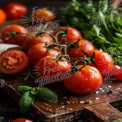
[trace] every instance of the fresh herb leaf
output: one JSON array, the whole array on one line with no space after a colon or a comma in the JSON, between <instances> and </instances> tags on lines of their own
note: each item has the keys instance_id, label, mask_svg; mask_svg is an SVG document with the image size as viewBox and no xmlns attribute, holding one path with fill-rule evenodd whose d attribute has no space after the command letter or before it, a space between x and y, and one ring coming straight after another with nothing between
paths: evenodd
<instances>
[{"instance_id":1,"label":"fresh herb leaf","mask_svg":"<svg viewBox=\"0 0 122 122\"><path fill-rule=\"evenodd\" d=\"M35 99L35 96L30 93L32 92L28 91L26 92L25 92L21 98L19 103L20 109L20 111L24 113L25 112L27 112L30 108Z\"/></svg>"},{"instance_id":2,"label":"fresh herb leaf","mask_svg":"<svg viewBox=\"0 0 122 122\"><path fill-rule=\"evenodd\" d=\"M21 93L22 94L23 94L28 91L31 91L32 89L32 87L28 86L18 86L17 89L17 91Z\"/></svg>"},{"instance_id":3,"label":"fresh herb leaf","mask_svg":"<svg viewBox=\"0 0 122 122\"><path fill-rule=\"evenodd\" d=\"M37 98L45 100L51 103L57 103L58 99L58 98L57 94L53 91L47 88L42 87L38 88L39 92L37 94Z\"/></svg>"}]
</instances>

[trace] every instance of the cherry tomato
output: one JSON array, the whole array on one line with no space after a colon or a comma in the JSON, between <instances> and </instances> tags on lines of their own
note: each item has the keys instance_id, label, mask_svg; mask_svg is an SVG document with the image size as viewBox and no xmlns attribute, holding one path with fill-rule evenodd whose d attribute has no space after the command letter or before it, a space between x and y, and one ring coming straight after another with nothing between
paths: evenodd
<instances>
[{"instance_id":1,"label":"cherry tomato","mask_svg":"<svg viewBox=\"0 0 122 122\"><path fill-rule=\"evenodd\" d=\"M88 53L89 55L93 55L93 52L95 53L95 55L94 59L96 63L98 69L101 73L103 76L104 76L110 73L112 68L113 68L114 64L114 62L112 58L112 56L105 52L97 50L95 50L93 51L89 51Z\"/></svg>"},{"instance_id":2,"label":"cherry tomato","mask_svg":"<svg viewBox=\"0 0 122 122\"><path fill-rule=\"evenodd\" d=\"M36 22L37 23L43 23L51 21L53 21L55 17L55 14L50 10L46 8L39 8L32 11L32 20Z\"/></svg>"},{"instance_id":3,"label":"cherry tomato","mask_svg":"<svg viewBox=\"0 0 122 122\"><path fill-rule=\"evenodd\" d=\"M19 118L11 121L12 122L32 122L34 121L27 119L23 118Z\"/></svg>"},{"instance_id":4,"label":"cherry tomato","mask_svg":"<svg viewBox=\"0 0 122 122\"><path fill-rule=\"evenodd\" d=\"M23 44L25 50L28 51L30 48L31 47L36 44L39 43L47 43L49 45L54 43L53 39L47 34L43 34L40 36L31 36L27 37Z\"/></svg>"},{"instance_id":5,"label":"cherry tomato","mask_svg":"<svg viewBox=\"0 0 122 122\"><path fill-rule=\"evenodd\" d=\"M3 24L6 20L6 14L1 8L0 10L0 24Z\"/></svg>"},{"instance_id":6,"label":"cherry tomato","mask_svg":"<svg viewBox=\"0 0 122 122\"><path fill-rule=\"evenodd\" d=\"M56 56L60 54L61 56L62 52L58 49L57 50L55 49L49 49L45 47L45 43L39 43L34 45L29 49L28 54L29 60L32 65L36 64L40 58L45 57L43 56L51 55L56 57Z\"/></svg>"},{"instance_id":7,"label":"cherry tomato","mask_svg":"<svg viewBox=\"0 0 122 122\"><path fill-rule=\"evenodd\" d=\"M40 79L45 81L43 82L49 82L47 83L58 81L60 81L70 76L70 73L69 73L71 70L71 65L67 59L63 58L61 59L63 60L56 60L55 57L51 56L48 56L44 57L37 62L36 66L37 70L36 68L37 77L38 76L43 79Z\"/></svg>"},{"instance_id":8,"label":"cherry tomato","mask_svg":"<svg viewBox=\"0 0 122 122\"><path fill-rule=\"evenodd\" d=\"M74 47L72 46L70 48L68 48L68 53L71 58L80 58L80 57L83 57L85 54L82 51L83 51L87 53L88 51L94 50L95 48L92 43L86 40L80 40L77 45L77 46L74 45ZM81 50L83 50L81 51Z\"/></svg>"},{"instance_id":9,"label":"cherry tomato","mask_svg":"<svg viewBox=\"0 0 122 122\"><path fill-rule=\"evenodd\" d=\"M78 71L71 75L72 76L68 79L65 79L64 81L64 85L66 89L73 93L80 94L85 94L90 93L96 90L102 83L102 76L100 72L94 67L86 65L86 66L79 71Z\"/></svg>"},{"instance_id":10,"label":"cherry tomato","mask_svg":"<svg viewBox=\"0 0 122 122\"><path fill-rule=\"evenodd\" d=\"M5 11L7 15L8 18L11 19L19 19L27 13L27 7L24 5L20 3L15 2L13 3L14 2L7 4L5 7Z\"/></svg>"},{"instance_id":11,"label":"cherry tomato","mask_svg":"<svg viewBox=\"0 0 122 122\"><path fill-rule=\"evenodd\" d=\"M114 65L114 67L112 71L114 72L110 73L114 76L116 77L114 78L116 78L121 81L122 81L122 68L116 65Z\"/></svg>"},{"instance_id":12,"label":"cherry tomato","mask_svg":"<svg viewBox=\"0 0 122 122\"><path fill-rule=\"evenodd\" d=\"M10 74L17 74L25 70L26 70L26 69L28 66L28 58L24 52L17 50L8 50L4 52L0 55L0 71L1 73Z\"/></svg>"},{"instance_id":13,"label":"cherry tomato","mask_svg":"<svg viewBox=\"0 0 122 122\"><path fill-rule=\"evenodd\" d=\"M59 35L58 37L58 41L62 44L67 44L68 42L72 42L72 43L76 42L80 39L82 39L82 35L81 34L77 29L70 27L62 27L58 30L55 30L54 33L54 35L61 31L64 31L66 33L62 35Z\"/></svg>"},{"instance_id":14,"label":"cherry tomato","mask_svg":"<svg viewBox=\"0 0 122 122\"><path fill-rule=\"evenodd\" d=\"M2 39L4 43L15 44L22 45L24 40L25 40L26 36L28 33L27 29L20 25L12 24L13 25L8 25L3 28L1 32L1 39Z\"/></svg>"}]
</instances>

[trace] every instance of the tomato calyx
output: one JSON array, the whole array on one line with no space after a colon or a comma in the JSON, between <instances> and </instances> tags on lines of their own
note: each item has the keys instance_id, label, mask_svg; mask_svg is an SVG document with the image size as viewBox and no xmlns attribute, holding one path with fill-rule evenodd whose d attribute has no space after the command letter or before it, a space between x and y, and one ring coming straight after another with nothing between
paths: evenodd
<instances>
[{"instance_id":1,"label":"tomato calyx","mask_svg":"<svg viewBox=\"0 0 122 122\"><path fill-rule=\"evenodd\" d=\"M78 47L78 43L80 42L80 39L78 40L74 43L72 43L70 42L67 47L69 48L73 48Z\"/></svg>"},{"instance_id":2,"label":"tomato calyx","mask_svg":"<svg viewBox=\"0 0 122 122\"><path fill-rule=\"evenodd\" d=\"M14 31L12 28L10 32L6 32L4 33L9 35L7 36L9 37L5 38L5 41L9 40L9 39L17 37L21 38L20 33L15 31Z\"/></svg>"}]
</instances>

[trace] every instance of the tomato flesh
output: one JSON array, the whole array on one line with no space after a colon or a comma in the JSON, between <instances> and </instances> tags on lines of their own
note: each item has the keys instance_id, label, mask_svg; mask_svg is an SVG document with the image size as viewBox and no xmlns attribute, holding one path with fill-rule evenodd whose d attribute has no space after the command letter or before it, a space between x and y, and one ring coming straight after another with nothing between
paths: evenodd
<instances>
[{"instance_id":1,"label":"tomato flesh","mask_svg":"<svg viewBox=\"0 0 122 122\"><path fill-rule=\"evenodd\" d=\"M17 50L9 50L5 52L3 52L0 56L0 70L2 73L9 74L17 74L25 70L28 66L28 58L24 52Z\"/></svg>"}]
</instances>

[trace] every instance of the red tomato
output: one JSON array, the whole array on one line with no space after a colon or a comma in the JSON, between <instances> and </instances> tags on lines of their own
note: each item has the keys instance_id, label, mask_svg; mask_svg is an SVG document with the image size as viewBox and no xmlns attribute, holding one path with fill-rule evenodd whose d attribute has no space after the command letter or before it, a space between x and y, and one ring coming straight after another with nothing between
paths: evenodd
<instances>
[{"instance_id":1,"label":"red tomato","mask_svg":"<svg viewBox=\"0 0 122 122\"><path fill-rule=\"evenodd\" d=\"M0 71L1 73L10 74L17 74L25 70L26 70L26 69L28 66L28 58L24 52L17 50L8 50L4 52L0 55Z\"/></svg>"},{"instance_id":2,"label":"red tomato","mask_svg":"<svg viewBox=\"0 0 122 122\"><path fill-rule=\"evenodd\" d=\"M50 55L57 57L56 56L60 54L61 56L62 52L61 51L57 49L58 50L54 49L48 49L46 48L44 43L39 43L34 45L29 49L28 54L29 60L32 65L36 64L40 58L41 58L45 56Z\"/></svg>"},{"instance_id":3,"label":"red tomato","mask_svg":"<svg viewBox=\"0 0 122 122\"><path fill-rule=\"evenodd\" d=\"M27 7L24 5L20 3L16 3L18 2L14 3L10 3L5 6L5 11L9 19L19 19L27 13Z\"/></svg>"},{"instance_id":4,"label":"red tomato","mask_svg":"<svg viewBox=\"0 0 122 122\"><path fill-rule=\"evenodd\" d=\"M72 42L73 43L79 40L80 39L82 39L82 35L81 34L77 29L70 27L61 27L59 30L55 30L54 33L54 35L61 31L62 31L66 32L65 36L59 35L58 37L58 41L62 44L67 44L67 42Z\"/></svg>"},{"instance_id":5,"label":"red tomato","mask_svg":"<svg viewBox=\"0 0 122 122\"><path fill-rule=\"evenodd\" d=\"M35 10L33 10L32 14L32 18L36 23L40 23L38 22L43 23L53 21L55 17L55 14L50 10L46 8L39 8Z\"/></svg>"},{"instance_id":6,"label":"red tomato","mask_svg":"<svg viewBox=\"0 0 122 122\"><path fill-rule=\"evenodd\" d=\"M39 43L47 43L49 45L54 43L53 39L47 34L43 34L40 36L31 36L27 37L23 44L25 50L28 51L30 48L31 47L36 44Z\"/></svg>"},{"instance_id":7,"label":"red tomato","mask_svg":"<svg viewBox=\"0 0 122 122\"><path fill-rule=\"evenodd\" d=\"M71 65L67 59L63 58L62 60L58 60L58 61L54 58L56 57L51 56L48 56L44 57L37 62L36 66L36 70L37 76L38 76L43 79L40 79L45 81L43 82L49 82L47 83L58 81L60 81L70 76L70 73L69 73L71 70Z\"/></svg>"},{"instance_id":8,"label":"red tomato","mask_svg":"<svg viewBox=\"0 0 122 122\"><path fill-rule=\"evenodd\" d=\"M80 94L85 94L90 93L96 90L102 83L102 76L100 72L94 67L86 65L86 66L79 71L78 71L71 75L72 76L68 79L65 79L64 81L64 85L66 89L73 93Z\"/></svg>"},{"instance_id":9,"label":"red tomato","mask_svg":"<svg viewBox=\"0 0 122 122\"><path fill-rule=\"evenodd\" d=\"M1 34L1 39L2 39L4 43L15 44L22 45L24 40L25 40L25 38L28 32L27 29L22 26L14 24L10 25L8 25L3 28Z\"/></svg>"},{"instance_id":10,"label":"red tomato","mask_svg":"<svg viewBox=\"0 0 122 122\"><path fill-rule=\"evenodd\" d=\"M71 58L79 58L84 56L84 53L80 50L82 50L87 53L87 52L92 50L92 52L95 48L92 43L86 40L81 40L77 43L79 44L75 47L69 47L68 49L68 53Z\"/></svg>"},{"instance_id":11,"label":"red tomato","mask_svg":"<svg viewBox=\"0 0 122 122\"><path fill-rule=\"evenodd\" d=\"M88 53L89 55L93 55L93 52L95 53L95 55L94 59L97 65L98 70L100 71L103 76L104 76L110 73L112 68L113 68L114 64L114 62L112 58L112 56L105 52L97 50L95 50L93 51L89 51Z\"/></svg>"},{"instance_id":12,"label":"red tomato","mask_svg":"<svg viewBox=\"0 0 122 122\"><path fill-rule=\"evenodd\" d=\"M32 122L34 121L27 119L23 118L19 118L11 121L12 122Z\"/></svg>"},{"instance_id":13,"label":"red tomato","mask_svg":"<svg viewBox=\"0 0 122 122\"><path fill-rule=\"evenodd\" d=\"M6 20L6 14L1 8L0 10L0 24L3 24Z\"/></svg>"},{"instance_id":14,"label":"red tomato","mask_svg":"<svg viewBox=\"0 0 122 122\"><path fill-rule=\"evenodd\" d=\"M117 77L117 79L122 81L122 68L116 65L115 65L112 71L113 71L112 73L113 77L114 75L116 79Z\"/></svg>"}]
</instances>

